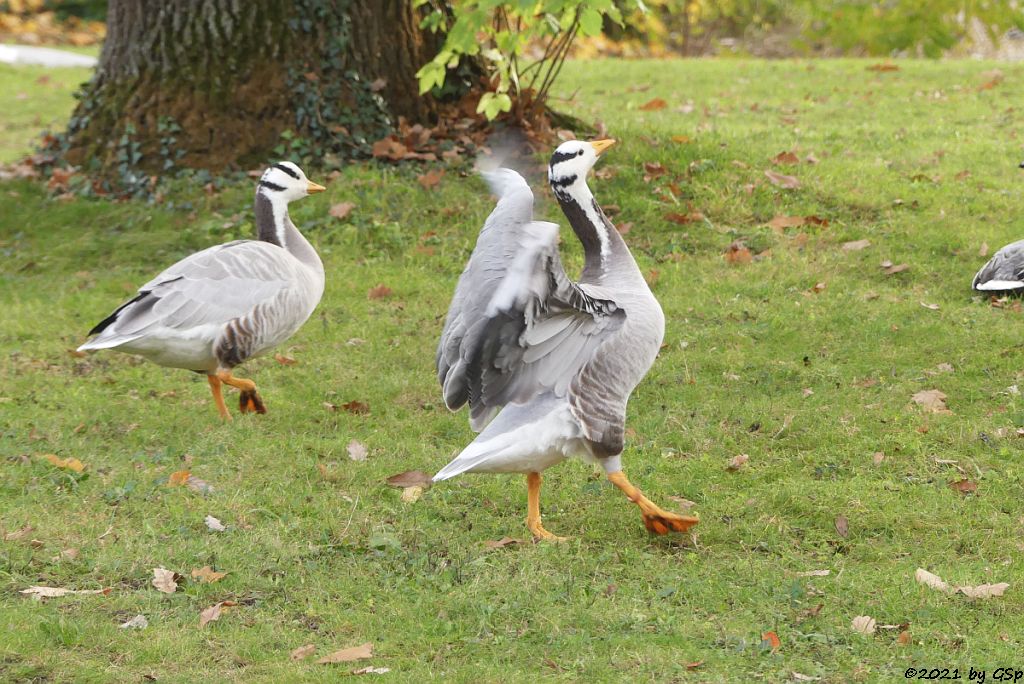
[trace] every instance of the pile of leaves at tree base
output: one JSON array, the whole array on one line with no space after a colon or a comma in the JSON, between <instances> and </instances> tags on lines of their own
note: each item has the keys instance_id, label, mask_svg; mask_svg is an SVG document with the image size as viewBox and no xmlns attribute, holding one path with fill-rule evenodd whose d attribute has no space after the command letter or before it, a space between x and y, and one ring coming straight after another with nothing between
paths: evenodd
<instances>
[{"instance_id":1,"label":"pile of leaves at tree base","mask_svg":"<svg viewBox=\"0 0 1024 684\"><path fill-rule=\"evenodd\" d=\"M63 45L86 46L100 44L106 36L106 24L98 19L103 15L103 3L63 2L59 0L10 0L0 5L0 43L14 43L28 45ZM96 5L94 10L81 12L82 8L89 10L89 5Z\"/></svg>"}]
</instances>

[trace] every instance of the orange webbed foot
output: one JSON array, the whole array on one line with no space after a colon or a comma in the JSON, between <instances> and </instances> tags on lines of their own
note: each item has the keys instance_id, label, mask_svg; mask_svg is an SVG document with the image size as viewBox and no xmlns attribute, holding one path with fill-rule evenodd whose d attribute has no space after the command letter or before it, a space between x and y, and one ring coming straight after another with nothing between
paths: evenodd
<instances>
[{"instance_id":1,"label":"orange webbed foot","mask_svg":"<svg viewBox=\"0 0 1024 684\"><path fill-rule=\"evenodd\" d=\"M260 414L266 414L267 412L265 405L255 390L242 390L240 393L239 406L242 413L254 412Z\"/></svg>"},{"instance_id":2,"label":"orange webbed foot","mask_svg":"<svg viewBox=\"0 0 1024 684\"><path fill-rule=\"evenodd\" d=\"M684 516L664 511L659 509L658 512L643 512L642 515L646 529L655 534L664 535L671 531L678 532L685 532L699 523L699 519L692 516Z\"/></svg>"}]
</instances>

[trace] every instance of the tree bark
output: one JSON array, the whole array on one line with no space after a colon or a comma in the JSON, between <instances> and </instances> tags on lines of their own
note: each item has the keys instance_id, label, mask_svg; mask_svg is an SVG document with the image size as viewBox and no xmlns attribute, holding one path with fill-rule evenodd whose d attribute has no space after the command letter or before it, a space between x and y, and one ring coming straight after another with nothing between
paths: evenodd
<instances>
[{"instance_id":1,"label":"tree bark","mask_svg":"<svg viewBox=\"0 0 1024 684\"><path fill-rule=\"evenodd\" d=\"M387 134L398 117L427 124L435 111L430 97L420 97L414 73L435 54L441 38L419 28L419 14L407 0L109 0L108 32L95 76L84 88L65 135L66 157L70 163L141 180L146 174L181 166L217 170L264 164L283 138L290 156L345 157L368 152L373 141Z\"/></svg>"}]
</instances>

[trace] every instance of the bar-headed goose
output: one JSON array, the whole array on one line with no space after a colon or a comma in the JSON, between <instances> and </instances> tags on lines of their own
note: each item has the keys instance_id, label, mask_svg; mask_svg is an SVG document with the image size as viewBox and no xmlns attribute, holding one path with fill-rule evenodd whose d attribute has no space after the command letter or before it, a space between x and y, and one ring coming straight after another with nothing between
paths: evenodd
<instances>
[{"instance_id":1,"label":"bar-headed goose","mask_svg":"<svg viewBox=\"0 0 1024 684\"><path fill-rule=\"evenodd\" d=\"M231 419L221 393L222 382L241 390L240 411L267 412L253 381L234 377L231 369L287 340L308 319L320 300L324 287L324 270L318 254L290 220L287 209L289 202L326 189L308 180L302 170L291 162L278 162L266 170L258 183L255 199L256 240L239 240L208 248L178 262L141 287L137 295L95 326L88 334L95 335L78 350L113 349L139 355L161 366L186 369L207 375L213 398L221 417Z\"/></svg>"},{"instance_id":2,"label":"bar-headed goose","mask_svg":"<svg viewBox=\"0 0 1024 684\"><path fill-rule=\"evenodd\" d=\"M469 402L471 427L481 434L433 478L437 482L465 472L519 472L527 475L528 499L527 526L537 539L560 539L542 527L539 505L541 471L573 455L602 465L609 480L640 507L647 530L660 534L686 530L699 521L662 510L631 484L621 469L627 399L657 357L664 333L664 315L621 236L601 210L586 183L586 175L612 140L572 141L561 144L550 159L548 182L586 253L580 282L569 280L559 259L557 224L533 220L533 194L520 174L505 168L483 174L499 201L484 225L467 266L458 283L437 351L437 371L447 406L454 410Z\"/></svg>"}]
</instances>

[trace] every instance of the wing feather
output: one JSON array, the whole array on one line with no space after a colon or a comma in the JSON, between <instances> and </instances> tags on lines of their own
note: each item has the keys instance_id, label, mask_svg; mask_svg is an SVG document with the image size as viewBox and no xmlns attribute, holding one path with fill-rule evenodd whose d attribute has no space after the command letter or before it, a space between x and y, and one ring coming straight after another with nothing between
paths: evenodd
<instances>
[{"instance_id":1,"label":"wing feather","mask_svg":"<svg viewBox=\"0 0 1024 684\"><path fill-rule=\"evenodd\" d=\"M446 405L453 410L468 402L472 427L480 431L502 406L510 402L524 402L541 393L553 391L564 397L573 379L605 338L620 327L626 314L612 300L590 296L566 276L558 254L558 224L533 220L533 195L522 176L510 169L500 169L482 174L500 200L482 230L468 264L458 282L437 352L437 369Z\"/></svg>"}]
</instances>

